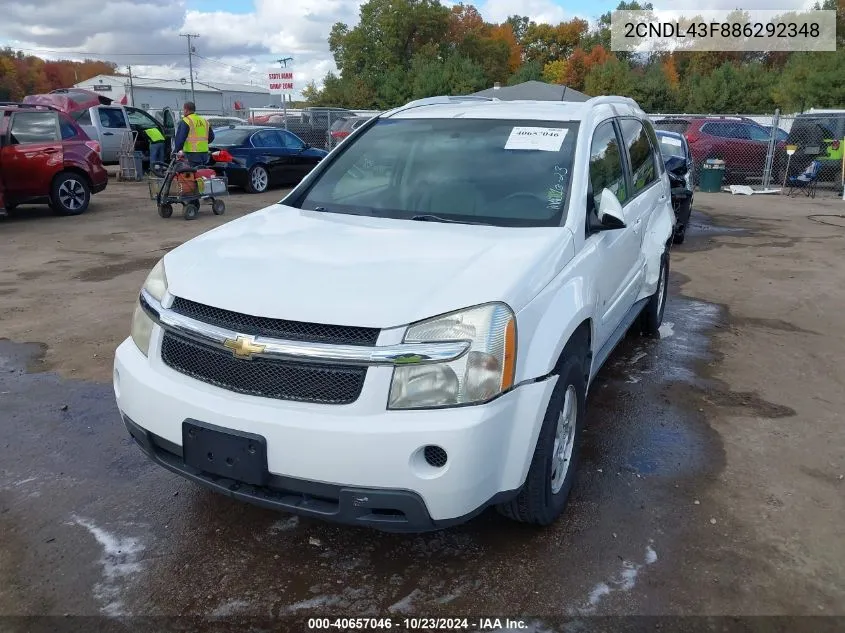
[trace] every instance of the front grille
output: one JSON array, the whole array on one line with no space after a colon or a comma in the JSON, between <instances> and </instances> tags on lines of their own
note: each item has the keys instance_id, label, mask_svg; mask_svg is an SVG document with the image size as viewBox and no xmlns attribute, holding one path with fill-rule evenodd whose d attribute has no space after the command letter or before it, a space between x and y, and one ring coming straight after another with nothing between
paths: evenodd
<instances>
[{"instance_id":1,"label":"front grille","mask_svg":"<svg viewBox=\"0 0 845 633\"><path fill-rule=\"evenodd\" d=\"M366 375L366 367L321 364L257 358L248 360L235 358L229 350L219 349L200 344L170 332L165 332L162 345L162 359L165 364L176 371L206 383L239 393L268 398L327 404L348 404L354 402L360 395Z\"/></svg>"},{"instance_id":2,"label":"front grille","mask_svg":"<svg viewBox=\"0 0 845 633\"><path fill-rule=\"evenodd\" d=\"M380 332L378 328L354 327L292 321L253 316L213 307L191 301L177 296L171 308L175 312L203 322L233 330L239 333L299 341L369 346L376 344Z\"/></svg>"}]
</instances>

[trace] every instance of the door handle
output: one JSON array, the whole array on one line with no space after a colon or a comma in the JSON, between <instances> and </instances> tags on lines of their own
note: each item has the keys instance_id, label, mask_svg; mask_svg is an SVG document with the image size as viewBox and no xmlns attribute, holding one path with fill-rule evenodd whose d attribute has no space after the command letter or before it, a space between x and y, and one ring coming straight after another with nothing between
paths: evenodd
<instances>
[{"instance_id":1,"label":"door handle","mask_svg":"<svg viewBox=\"0 0 845 633\"><path fill-rule=\"evenodd\" d=\"M43 150L43 153L48 154L54 154L58 152L58 149L56 148L47 148Z\"/></svg>"},{"instance_id":2,"label":"door handle","mask_svg":"<svg viewBox=\"0 0 845 633\"><path fill-rule=\"evenodd\" d=\"M114 134L110 132L104 132L103 135L106 136L113 136Z\"/></svg>"}]
</instances>

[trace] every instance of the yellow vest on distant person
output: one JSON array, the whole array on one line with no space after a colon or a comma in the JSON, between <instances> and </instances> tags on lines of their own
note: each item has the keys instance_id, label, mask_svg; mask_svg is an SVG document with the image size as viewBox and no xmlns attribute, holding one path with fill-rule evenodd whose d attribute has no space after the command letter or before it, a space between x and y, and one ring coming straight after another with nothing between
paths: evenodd
<instances>
[{"instance_id":1,"label":"yellow vest on distant person","mask_svg":"<svg viewBox=\"0 0 845 633\"><path fill-rule=\"evenodd\" d=\"M148 138L151 143L165 142L165 136L156 128L146 128L144 131Z\"/></svg>"},{"instance_id":2,"label":"yellow vest on distant person","mask_svg":"<svg viewBox=\"0 0 845 633\"><path fill-rule=\"evenodd\" d=\"M189 129L187 138L182 150L187 153L204 153L208 152L208 125L206 120L195 113L193 113L181 119L187 124Z\"/></svg>"}]
</instances>

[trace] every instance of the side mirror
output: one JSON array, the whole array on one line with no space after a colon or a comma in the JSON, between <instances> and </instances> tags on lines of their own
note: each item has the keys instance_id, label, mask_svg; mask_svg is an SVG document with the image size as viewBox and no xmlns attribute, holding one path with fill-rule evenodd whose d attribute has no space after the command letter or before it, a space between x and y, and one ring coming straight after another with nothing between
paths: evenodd
<instances>
[{"instance_id":1,"label":"side mirror","mask_svg":"<svg viewBox=\"0 0 845 633\"><path fill-rule=\"evenodd\" d=\"M615 194L610 189L604 188L601 195L597 212L597 216L602 228L608 230L626 228L626 223L622 206Z\"/></svg>"}]
</instances>

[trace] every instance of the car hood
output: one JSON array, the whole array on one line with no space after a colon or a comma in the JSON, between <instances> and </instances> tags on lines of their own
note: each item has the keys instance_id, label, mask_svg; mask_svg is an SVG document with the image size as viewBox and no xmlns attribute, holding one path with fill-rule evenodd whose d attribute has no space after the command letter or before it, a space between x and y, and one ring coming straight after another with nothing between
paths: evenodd
<instances>
[{"instance_id":1,"label":"car hood","mask_svg":"<svg viewBox=\"0 0 845 633\"><path fill-rule=\"evenodd\" d=\"M510 228L377 218L300 210L278 204L229 223L193 239L167 254L164 259L170 294L225 309L253 315L301 321L384 328L399 326L454 310L491 301L506 301L516 312L531 300L573 256L572 234L562 227Z\"/></svg>"}]
</instances>

